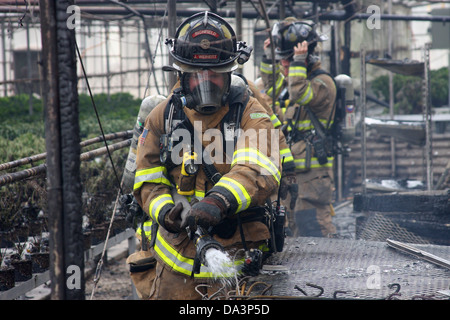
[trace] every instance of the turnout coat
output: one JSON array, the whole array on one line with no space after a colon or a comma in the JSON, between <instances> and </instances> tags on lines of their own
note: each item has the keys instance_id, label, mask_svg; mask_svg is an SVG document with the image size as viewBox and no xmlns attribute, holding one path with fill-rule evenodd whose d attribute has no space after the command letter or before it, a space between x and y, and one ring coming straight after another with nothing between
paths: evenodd
<instances>
[{"instance_id":1,"label":"turnout coat","mask_svg":"<svg viewBox=\"0 0 450 320\"><path fill-rule=\"evenodd\" d=\"M225 196L232 206L223 226L226 232L213 235L228 251L241 243L241 235L233 222L239 213L243 217L255 207L264 206L265 202L279 187L281 176L281 164L279 148L279 131L274 129L269 115L256 99L249 97L242 114L240 122L241 133L232 151L225 149L223 141L231 134L224 131L223 120L233 106L225 105L212 115L203 115L194 110L183 107L183 112L194 128L194 133L203 146L203 153L208 152L210 158L221 175L220 180L215 184L208 178L203 169L205 161L201 154L198 161L199 169L195 177L194 194L185 197L191 204L201 199L211 192L218 192ZM160 157L161 150L160 137L168 131L165 115L166 108L170 102L170 97L154 108L145 121L144 131L141 136L138 145L136 162L137 166L133 193L137 201L150 218L150 223L157 224L159 213L174 204L174 194L180 181L182 173L181 161L167 165L162 164ZM153 248L159 262L163 263L174 272L191 276L195 253L195 247L185 230L179 233L171 233L160 226L152 235L145 234L153 239ZM266 225L259 221L250 221L242 224L247 244L260 244L271 237ZM197 278L208 278L213 276L203 264L200 273L193 275ZM181 159L183 153L181 149L171 158Z\"/></svg>"}]
</instances>

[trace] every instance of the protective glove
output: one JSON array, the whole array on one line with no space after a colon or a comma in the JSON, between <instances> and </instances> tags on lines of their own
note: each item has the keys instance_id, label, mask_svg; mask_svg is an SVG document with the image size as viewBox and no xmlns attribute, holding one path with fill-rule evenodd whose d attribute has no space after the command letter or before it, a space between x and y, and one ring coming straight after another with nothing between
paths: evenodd
<instances>
[{"instance_id":1,"label":"protective glove","mask_svg":"<svg viewBox=\"0 0 450 320\"><path fill-rule=\"evenodd\" d=\"M191 209L187 214L186 222L192 232L194 232L197 230L197 226L200 226L206 230L208 230L213 227L217 225L225 216L228 209L225 201L219 196L213 193L214 194L209 195L200 201L194 204Z\"/></svg>"},{"instance_id":2,"label":"protective glove","mask_svg":"<svg viewBox=\"0 0 450 320\"><path fill-rule=\"evenodd\" d=\"M180 202L175 205L174 205L169 209L164 212L159 213L158 222L163 228L172 233L178 233L182 230L181 225L182 220L181 217L181 213L183 209L183 204Z\"/></svg>"},{"instance_id":3,"label":"protective glove","mask_svg":"<svg viewBox=\"0 0 450 320\"><path fill-rule=\"evenodd\" d=\"M296 176L294 171L290 172L287 172L287 173L283 175L280 185L280 198L283 199L283 200L287 198L288 193L291 195L290 208L292 211L295 207L296 201L297 201L298 195L299 190L297 181Z\"/></svg>"}]
</instances>

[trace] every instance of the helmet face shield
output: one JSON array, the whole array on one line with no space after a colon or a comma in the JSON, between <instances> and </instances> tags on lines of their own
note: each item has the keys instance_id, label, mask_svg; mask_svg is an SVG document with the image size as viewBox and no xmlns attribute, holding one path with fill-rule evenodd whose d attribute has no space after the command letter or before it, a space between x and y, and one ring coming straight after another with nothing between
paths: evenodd
<instances>
[{"instance_id":1,"label":"helmet face shield","mask_svg":"<svg viewBox=\"0 0 450 320\"><path fill-rule=\"evenodd\" d=\"M222 73L216 72L210 69L206 69L191 73L184 73L181 85L184 91L187 95L191 95L196 104L192 107L201 114L210 114L214 113L222 106L224 99L227 95L229 90L231 76L230 73Z\"/></svg>"}]
</instances>

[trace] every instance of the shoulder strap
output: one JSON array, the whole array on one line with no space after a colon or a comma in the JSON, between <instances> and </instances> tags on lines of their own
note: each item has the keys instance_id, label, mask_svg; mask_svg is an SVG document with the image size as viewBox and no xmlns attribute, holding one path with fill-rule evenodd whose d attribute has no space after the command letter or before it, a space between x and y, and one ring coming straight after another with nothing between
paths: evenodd
<instances>
[{"instance_id":1,"label":"shoulder strap","mask_svg":"<svg viewBox=\"0 0 450 320\"><path fill-rule=\"evenodd\" d=\"M187 118L185 114L181 109L175 108L172 102L172 99L170 99L165 108L164 113L164 129L165 133L168 133L171 129L173 130L176 125Z\"/></svg>"},{"instance_id":2,"label":"shoulder strap","mask_svg":"<svg viewBox=\"0 0 450 320\"><path fill-rule=\"evenodd\" d=\"M236 138L235 131L239 128L243 113L249 100L249 95L246 89L239 87L231 86L228 98L229 110L220 123L223 130L225 138L226 130L230 128L226 126L231 126L233 130L232 134L235 138L234 145L236 144ZM184 124L184 127L190 131L193 136L193 127L185 114L182 110L171 107L172 103L169 100L164 113L165 133L173 131L178 124ZM219 181L221 175L215 167L210 161L204 161L203 166L205 173L210 180L215 184ZM224 141L225 146L225 140Z\"/></svg>"}]
</instances>

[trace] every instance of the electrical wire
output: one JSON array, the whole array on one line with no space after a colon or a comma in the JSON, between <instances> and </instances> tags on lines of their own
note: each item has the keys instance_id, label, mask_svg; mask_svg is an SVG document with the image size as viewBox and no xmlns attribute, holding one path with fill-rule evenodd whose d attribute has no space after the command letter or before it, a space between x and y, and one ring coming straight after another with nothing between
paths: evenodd
<instances>
[{"instance_id":1,"label":"electrical wire","mask_svg":"<svg viewBox=\"0 0 450 320\"><path fill-rule=\"evenodd\" d=\"M110 151L108 147L107 141L105 137L104 131L101 123L96 105L93 96L89 83L87 75L85 70L83 61L76 41L75 40L75 45L78 57L79 58L83 73L90 96L99 126L108 155L111 162L111 163L121 194L123 194L123 191L121 185L120 180L117 173Z\"/></svg>"}]
</instances>

